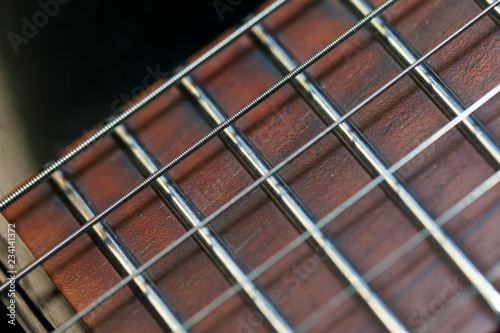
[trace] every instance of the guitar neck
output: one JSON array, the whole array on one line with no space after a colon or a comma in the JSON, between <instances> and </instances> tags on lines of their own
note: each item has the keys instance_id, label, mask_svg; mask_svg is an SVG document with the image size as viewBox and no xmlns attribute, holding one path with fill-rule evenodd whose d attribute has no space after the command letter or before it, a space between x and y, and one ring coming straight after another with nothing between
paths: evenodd
<instances>
[{"instance_id":1,"label":"guitar neck","mask_svg":"<svg viewBox=\"0 0 500 333\"><path fill-rule=\"evenodd\" d=\"M73 317L72 330L108 331L285 332L430 331L493 332L500 314L498 228L499 204L500 126L498 88L499 7L478 16L493 0L403 0L395 2L355 0L289 1L157 97L148 100L170 81L161 80L121 109L124 114L144 103L135 113L5 210L3 215L26 245L27 260L16 263L19 273L33 257L40 260L59 305L62 316L48 319L45 312L35 315L43 330L57 328ZM18 282L27 302L40 303L29 295L37 282L29 275ZM97 127L61 153L66 154L99 131ZM196 63L215 42L186 61Z\"/></svg>"}]
</instances>

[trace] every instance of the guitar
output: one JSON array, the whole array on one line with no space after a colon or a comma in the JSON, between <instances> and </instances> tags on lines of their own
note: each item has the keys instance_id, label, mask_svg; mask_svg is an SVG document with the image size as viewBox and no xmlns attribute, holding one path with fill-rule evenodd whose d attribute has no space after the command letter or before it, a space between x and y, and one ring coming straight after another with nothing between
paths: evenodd
<instances>
[{"instance_id":1,"label":"guitar","mask_svg":"<svg viewBox=\"0 0 500 333\"><path fill-rule=\"evenodd\" d=\"M406 0L394 1L339 0L279 1L268 3L239 30L225 35L187 61L175 85L167 79L158 81L100 128L95 128L61 154L62 158L80 152L24 191L7 196L0 204L2 211L2 297L11 317L28 331L162 332L379 332L492 332L497 329L500 312L500 236L498 232L500 164L499 70L500 8L493 0ZM112 122L128 112L132 115L119 125Z\"/></svg>"}]
</instances>

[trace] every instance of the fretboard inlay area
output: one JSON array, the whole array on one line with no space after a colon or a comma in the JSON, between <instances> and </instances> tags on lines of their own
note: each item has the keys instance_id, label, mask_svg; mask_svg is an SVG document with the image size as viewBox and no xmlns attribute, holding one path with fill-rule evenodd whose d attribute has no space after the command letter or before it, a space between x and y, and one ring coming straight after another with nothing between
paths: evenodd
<instances>
[{"instance_id":1,"label":"fretboard inlay area","mask_svg":"<svg viewBox=\"0 0 500 333\"><path fill-rule=\"evenodd\" d=\"M301 154L173 250L82 319L90 330L98 332L160 332L164 330L203 332L402 332L491 332L497 328L500 311L500 232L500 186L495 186L440 228L436 223L442 215L500 169L500 99L497 95L393 175L386 170L500 84L500 24L498 7ZM383 14L385 20L375 20L292 81L106 218L93 232L101 232L126 254L115 258L96 235L83 235L42 265L77 313L189 230L196 227L218 209L376 91L490 5L492 0L400 0ZM292 0L162 95L53 175L52 182L44 182L2 212L37 258L95 214L104 210L117 199L261 93L384 1L380 0ZM322 228L315 224L380 175L386 180ZM373 269L423 229L431 234L405 255L373 276ZM306 231L312 236L264 271L260 266ZM88 211L75 214L78 204L66 197L72 195ZM152 299L141 295L141 287L150 288ZM217 303L235 284L242 286Z\"/></svg>"}]
</instances>

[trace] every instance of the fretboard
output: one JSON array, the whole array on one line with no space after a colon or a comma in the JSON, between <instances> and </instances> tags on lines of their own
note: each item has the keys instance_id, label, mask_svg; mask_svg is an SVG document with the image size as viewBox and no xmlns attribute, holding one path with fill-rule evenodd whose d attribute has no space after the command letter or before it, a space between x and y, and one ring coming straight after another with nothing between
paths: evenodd
<instances>
[{"instance_id":1,"label":"fretboard","mask_svg":"<svg viewBox=\"0 0 500 333\"><path fill-rule=\"evenodd\" d=\"M100 136L98 127L65 151L83 150L11 205L4 214L36 258L43 258L55 246L58 253L43 260L42 266L74 310L62 323L46 323L51 328L99 331L289 332L464 331L494 331L500 314L498 222L499 212L500 126L498 90L500 6L482 13L494 0L401 0L390 6L390 2L357 0L286 1L285 5L247 31L161 94L155 89L165 87L165 79L122 108L132 116ZM206 54L201 52L190 60L195 62ZM142 107L151 94L159 95ZM79 149L90 138L89 148Z\"/></svg>"}]
</instances>

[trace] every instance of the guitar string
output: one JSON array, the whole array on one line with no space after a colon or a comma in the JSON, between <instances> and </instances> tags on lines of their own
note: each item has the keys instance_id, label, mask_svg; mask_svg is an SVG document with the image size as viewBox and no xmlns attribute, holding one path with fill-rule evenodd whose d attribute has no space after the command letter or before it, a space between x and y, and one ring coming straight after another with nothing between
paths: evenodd
<instances>
[{"instance_id":1,"label":"guitar string","mask_svg":"<svg viewBox=\"0 0 500 333\"><path fill-rule=\"evenodd\" d=\"M207 224L226 209L253 190L263 181L308 148L315 142L328 133L336 126L337 126L350 116L379 95L389 87L403 77L415 67L424 61L444 46L450 42L482 18L492 8L500 3L500 0L498 0L493 4L467 23L461 28L447 38L432 50L423 56L416 62L377 91L335 123L319 134L307 144L298 150L287 159L282 162L241 192L235 197L209 216L201 223L199 227L192 229L181 237L169 245L138 269L136 273L126 278L105 293L89 305L73 318L71 323L65 327L68 327L93 309L130 281L134 275L139 274L148 268L163 256L192 235L197 229L202 227ZM63 327L57 331L61 331L65 328Z\"/></svg>"},{"instance_id":2,"label":"guitar string","mask_svg":"<svg viewBox=\"0 0 500 333\"><path fill-rule=\"evenodd\" d=\"M284 86L296 76L308 68L367 24L374 18L399 0L388 0L376 9L359 21L353 26L293 70L238 111L214 128L207 134L162 167L141 182L124 195L109 206L56 245L18 272L16 280L19 280L60 251L98 222L106 217L148 186L163 174L178 164L192 154L198 149L218 135L222 131ZM0 286L0 293L4 292L9 286L9 282L7 281ZM193 232L199 229L191 229Z\"/></svg>"},{"instance_id":3,"label":"guitar string","mask_svg":"<svg viewBox=\"0 0 500 333\"><path fill-rule=\"evenodd\" d=\"M191 63L175 74L157 88L151 92L128 109L114 117L107 120L103 127L70 151L55 161L48 164L42 170L0 201L0 213L46 179L52 174L92 145L107 134L113 129L137 112L159 95L181 80L184 77L200 66L249 30L254 25L260 22L283 5L290 0L276 0L261 12L243 24L229 35Z\"/></svg>"},{"instance_id":4,"label":"guitar string","mask_svg":"<svg viewBox=\"0 0 500 333\"><path fill-rule=\"evenodd\" d=\"M465 113L459 118L455 118L453 123L451 122L440 130L440 132L429 139L422 145L418 147L403 159L387 171L392 174L408 162L419 153L417 150L423 151L436 140L452 129L462 120L475 111L494 96L500 92L500 85L499 85L465 111ZM148 268L164 255L161 253L139 268L138 272L123 280L112 288L109 291L77 314L66 323L54 332L61 332L70 326L89 312L96 306L101 303L115 292L128 283L128 279ZM267 260L248 275L248 279L252 281L301 244L311 235L307 233L303 233L284 248ZM234 285L190 318L183 323L186 330L194 325L208 314L217 308L241 289L241 285ZM375 179L336 209L316 224L320 229L356 202L382 182L384 178L380 177ZM383 265L388 261L394 260L397 254L390 254L391 259L386 260L384 259L382 264L373 268L368 274L374 275L378 272L383 272ZM457 209L454 205L454 210L447 211L438 221L447 221L453 213ZM473 198L473 201L479 197L475 191L468 199ZM500 178L500 171L495 174L498 179L494 179L497 183ZM486 184L481 184L479 190L484 191ZM342 299L346 292L344 289L343 294L335 296ZM410 239L410 247L415 242ZM466 202L465 198L459 203ZM491 186L495 184L489 183ZM334 301L338 302L338 298Z\"/></svg>"},{"instance_id":5,"label":"guitar string","mask_svg":"<svg viewBox=\"0 0 500 333\"><path fill-rule=\"evenodd\" d=\"M474 112L488 101L494 96L500 92L500 84L499 84L459 116L455 118L416 148L388 169L387 173L390 174L394 173L416 156L427 148L452 129L465 118ZM384 181L384 177L381 175L369 183L355 194L345 201L338 207L316 223L316 226L321 229L346 210L358 201ZM251 282L296 248L310 237L310 233L304 232L299 236L247 275ZM183 326L187 329L191 327L239 291L240 286L234 285L186 321ZM381 267L375 271L383 272ZM369 279L364 281L370 282Z\"/></svg>"},{"instance_id":6,"label":"guitar string","mask_svg":"<svg viewBox=\"0 0 500 333\"><path fill-rule=\"evenodd\" d=\"M430 234L425 228L413 236L407 241L379 262L372 268L362 276L369 283L379 276L425 240ZM467 195L441 215L436 221L436 225L443 226L446 224L494 187L500 183L500 171L497 171ZM349 298L354 294L354 290L349 287L343 290L315 311L295 327L298 332L306 331L310 328L322 318L343 304ZM500 92L499 88L496 93Z\"/></svg>"}]
</instances>

